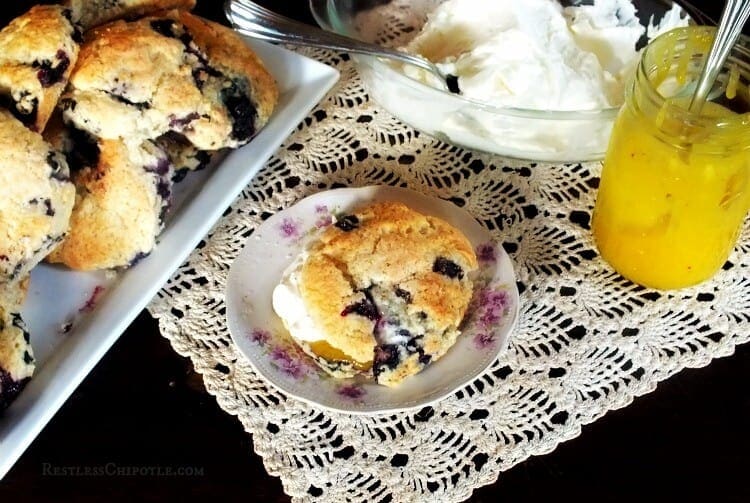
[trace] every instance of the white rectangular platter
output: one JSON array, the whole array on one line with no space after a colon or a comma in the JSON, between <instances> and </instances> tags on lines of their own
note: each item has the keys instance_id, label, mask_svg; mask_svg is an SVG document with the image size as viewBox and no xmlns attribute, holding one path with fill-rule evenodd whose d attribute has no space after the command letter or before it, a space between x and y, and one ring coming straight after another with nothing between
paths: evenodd
<instances>
[{"instance_id":1,"label":"white rectangular platter","mask_svg":"<svg viewBox=\"0 0 750 503\"><path fill-rule=\"evenodd\" d=\"M89 372L217 221L226 209L287 137L339 79L338 71L323 64L276 46L248 40L248 44L258 53L278 82L280 94L278 106L266 127L246 146L229 154L214 167L192 174L176 186L174 209L153 253L135 267L116 276L99 273L77 273L41 264L33 272L29 296L22 312L30 331L37 361L36 374L18 398L0 418L0 480ZM83 308L98 286L104 288L92 310ZM72 322L72 328L66 332L62 327Z\"/></svg>"}]
</instances>

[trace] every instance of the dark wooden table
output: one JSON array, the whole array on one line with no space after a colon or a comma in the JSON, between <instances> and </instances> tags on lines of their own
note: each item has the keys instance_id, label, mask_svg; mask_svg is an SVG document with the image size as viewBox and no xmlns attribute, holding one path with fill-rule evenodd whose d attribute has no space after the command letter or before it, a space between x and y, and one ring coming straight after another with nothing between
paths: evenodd
<instances>
[{"instance_id":1,"label":"dark wooden table","mask_svg":"<svg viewBox=\"0 0 750 503\"><path fill-rule=\"evenodd\" d=\"M244 501L288 501L279 480L267 474L240 422L220 409L188 362L174 353L154 321L145 311L129 328L48 425L0 484L0 501L158 502L179 500ZM653 501L662 498L668 501L750 501L747 479L750 466L750 394L746 389L750 375L750 347L744 346L732 357L717 360L707 368L683 372L662 385L654 392L584 428L582 436L564 444L547 456L533 458L502 474L498 482L475 492L472 501ZM192 476L121 475L117 476L72 476L64 474L66 467L131 467L146 473L154 467L192 472ZM260 2L282 13L311 22L304 0L289 2L268 0ZM0 6L1 24L27 9L33 2L19 0ZM221 20L221 1L199 0L199 14ZM714 0L693 1L715 17L722 3Z\"/></svg>"}]
</instances>

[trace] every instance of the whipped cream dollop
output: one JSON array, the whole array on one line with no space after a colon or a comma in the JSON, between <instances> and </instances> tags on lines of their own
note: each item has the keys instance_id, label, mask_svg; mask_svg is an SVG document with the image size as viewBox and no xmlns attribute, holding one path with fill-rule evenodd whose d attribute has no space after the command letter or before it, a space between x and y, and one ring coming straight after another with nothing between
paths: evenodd
<instances>
[{"instance_id":1,"label":"whipped cream dollop","mask_svg":"<svg viewBox=\"0 0 750 503\"><path fill-rule=\"evenodd\" d=\"M634 5L628 0L595 0L593 4L563 8L556 0L447 0L439 5L430 15L422 30L405 48L409 52L420 54L438 64L444 73L457 76L462 96L497 106L541 110L594 110L619 106L623 101L624 82L638 61L637 42L645 35L652 38L666 30L687 24L688 20L676 4L658 24L652 19L648 27L641 25ZM408 76L440 88L445 87L433 74L405 64L402 69Z\"/></svg>"},{"instance_id":2,"label":"whipped cream dollop","mask_svg":"<svg viewBox=\"0 0 750 503\"><path fill-rule=\"evenodd\" d=\"M307 252L302 252L285 270L279 283L274 289L272 296L273 309L282 320L286 328L294 339L305 342L312 342L324 340L327 338L325 333L308 313L300 292L300 277L302 267L308 256Z\"/></svg>"},{"instance_id":3,"label":"whipped cream dollop","mask_svg":"<svg viewBox=\"0 0 750 503\"><path fill-rule=\"evenodd\" d=\"M327 336L323 328L315 322L308 312L301 294L300 285L301 270L309 255L307 251L303 251L285 270L279 283L274 289L272 295L272 305L274 310L279 317L290 334L296 340L309 343L326 340ZM421 329L414 326L407 320L403 320L399 323L391 323L385 320L378 324L376 332L379 343L388 345L399 344L403 345L407 343L410 337L403 334L404 328L416 333ZM376 304L387 309L388 305L384 299L376 298Z\"/></svg>"}]
</instances>

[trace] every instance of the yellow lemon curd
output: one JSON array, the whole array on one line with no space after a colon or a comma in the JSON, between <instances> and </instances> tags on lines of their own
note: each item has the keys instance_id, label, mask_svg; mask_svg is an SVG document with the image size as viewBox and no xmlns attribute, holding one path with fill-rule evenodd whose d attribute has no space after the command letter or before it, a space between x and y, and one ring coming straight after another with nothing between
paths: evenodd
<instances>
[{"instance_id":1,"label":"yellow lemon curd","mask_svg":"<svg viewBox=\"0 0 750 503\"><path fill-rule=\"evenodd\" d=\"M698 115L687 111L691 93L679 90L700 72L701 59L694 56L705 54L712 40L713 30L705 28L688 28L673 31L657 39L646 49L633 86L626 94L626 103L616 121L604 164L593 220L593 234L602 257L625 277L641 285L661 289L680 288L698 283L710 277L723 265L733 248L750 204L750 114L735 112L741 103L748 104L748 88L736 63L730 62L720 103L708 102ZM668 99L661 96L671 88L673 93Z\"/></svg>"},{"instance_id":2,"label":"yellow lemon curd","mask_svg":"<svg viewBox=\"0 0 750 503\"><path fill-rule=\"evenodd\" d=\"M370 370L373 364L372 360L365 362L361 362L353 358L339 349L331 345L325 341L316 341L307 343L310 349L313 353L329 362L340 362L349 364L355 369L362 372Z\"/></svg>"}]
</instances>

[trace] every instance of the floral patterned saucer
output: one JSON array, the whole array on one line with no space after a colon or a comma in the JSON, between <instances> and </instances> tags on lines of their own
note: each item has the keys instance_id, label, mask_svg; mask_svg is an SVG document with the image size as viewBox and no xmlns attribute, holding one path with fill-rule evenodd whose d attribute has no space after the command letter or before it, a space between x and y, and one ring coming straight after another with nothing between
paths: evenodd
<instances>
[{"instance_id":1,"label":"floral patterned saucer","mask_svg":"<svg viewBox=\"0 0 750 503\"><path fill-rule=\"evenodd\" d=\"M286 394L324 408L356 414L371 414L400 411L429 405L452 393L482 374L507 345L510 333L518 318L519 300L511 261L503 249L471 215L451 203L402 188L377 186L353 189L336 189L315 194L270 217L251 236L230 270L226 290L227 323L235 344L263 377ZM292 341L272 307L272 291L280 280L285 269L301 251L308 236L332 224L332 215L347 212L372 202L384 200L401 201L417 211L444 219L462 231L476 248L481 267L475 279L474 296L458 340L447 354L396 388L388 388L377 384L363 376L351 379L337 379L326 374Z\"/></svg>"}]
</instances>

